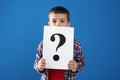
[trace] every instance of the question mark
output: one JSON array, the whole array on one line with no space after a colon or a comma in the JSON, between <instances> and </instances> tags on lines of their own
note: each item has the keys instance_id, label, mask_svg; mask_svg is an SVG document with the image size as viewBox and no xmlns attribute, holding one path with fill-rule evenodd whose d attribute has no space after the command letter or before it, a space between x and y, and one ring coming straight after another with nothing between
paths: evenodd
<instances>
[{"instance_id":1,"label":"question mark","mask_svg":"<svg viewBox=\"0 0 120 80\"><path fill-rule=\"evenodd\" d=\"M60 39L58 46L56 48L56 53L58 49L58 48L62 46L66 41L66 39L64 35L62 34L56 33L52 35L50 39L53 43L55 40L55 35L58 35ZM58 61L60 57L58 56L60 55L55 54L53 57L54 60L57 61Z\"/></svg>"}]
</instances>

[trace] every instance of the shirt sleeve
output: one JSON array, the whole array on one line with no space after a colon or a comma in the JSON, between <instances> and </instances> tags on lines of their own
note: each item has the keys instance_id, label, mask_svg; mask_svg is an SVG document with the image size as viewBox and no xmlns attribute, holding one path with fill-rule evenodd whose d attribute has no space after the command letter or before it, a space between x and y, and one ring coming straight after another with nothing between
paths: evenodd
<instances>
[{"instance_id":1,"label":"shirt sleeve","mask_svg":"<svg viewBox=\"0 0 120 80\"><path fill-rule=\"evenodd\" d=\"M79 44L76 40L74 43L74 59L77 63L77 71L83 70L86 62L82 54L82 49L80 43Z\"/></svg>"},{"instance_id":2,"label":"shirt sleeve","mask_svg":"<svg viewBox=\"0 0 120 80\"><path fill-rule=\"evenodd\" d=\"M36 55L36 59L34 63L34 69L38 71L38 72L42 73L46 70L40 71L39 71L38 66L37 68L38 62L42 57L43 49L43 42L40 42L40 43L37 49Z\"/></svg>"}]
</instances>

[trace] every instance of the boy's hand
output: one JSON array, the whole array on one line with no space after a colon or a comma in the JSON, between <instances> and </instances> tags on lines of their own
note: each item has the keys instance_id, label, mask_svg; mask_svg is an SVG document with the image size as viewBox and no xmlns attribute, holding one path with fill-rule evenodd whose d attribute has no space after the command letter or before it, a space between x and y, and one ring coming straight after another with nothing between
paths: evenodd
<instances>
[{"instance_id":1,"label":"boy's hand","mask_svg":"<svg viewBox=\"0 0 120 80\"><path fill-rule=\"evenodd\" d=\"M45 59L43 58L41 58L38 62L38 67L39 71L43 71L45 69L46 63Z\"/></svg>"},{"instance_id":2,"label":"boy's hand","mask_svg":"<svg viewBox=\"0 0 120 80\"><path fill-rule=\"evenodd\" d=\"M71 72L76 72L77 70L76 71L77 67L77 64L75 60L71 60L68 64L68 68L71 70L73 71Z\"/></svg>"}]
</instances>

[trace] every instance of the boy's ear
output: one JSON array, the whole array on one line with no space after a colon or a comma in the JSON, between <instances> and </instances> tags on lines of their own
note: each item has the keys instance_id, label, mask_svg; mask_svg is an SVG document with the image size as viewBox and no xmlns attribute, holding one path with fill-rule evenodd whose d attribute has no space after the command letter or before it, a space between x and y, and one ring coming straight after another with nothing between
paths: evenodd
<instances>
[{"instance_id":1,"label":"boy's ear","mask_svg":"<svg viewBox=\"0 0 120 80\"><path fill-rule=\"evenodd\" d=\"M48 22L48 26L50 26L49 20Z\"/></svg>"},{"instance_id":2,"label":"boy's ear","mask_svg":"<svg viewBox=\"0 0 120 80\"><path fill-rule=\"evenodd\" d=\"M70 27L70 22L69 20L67 26Z\"/></svg>"}]
</instances>

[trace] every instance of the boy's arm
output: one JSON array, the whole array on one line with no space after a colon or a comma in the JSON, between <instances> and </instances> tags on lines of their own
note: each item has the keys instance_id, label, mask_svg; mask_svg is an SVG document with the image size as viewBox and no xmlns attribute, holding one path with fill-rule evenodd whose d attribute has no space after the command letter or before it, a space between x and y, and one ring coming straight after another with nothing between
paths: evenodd
<instances>
[{"instance_id":1,"label":"boy's arm","mask_svg":"<svg viewBox=\"0 0 120 80\"><path fill-rule=\"evenodd\" d=\"M82 49L80 45L81 44L75 41L74 44L74 59L77 63L77 71L83 70L85 65L85 60L82 54Z\"/></svg>"},{"instance_id":2,"label":"boy's arm","mask_svg":"<svg viewBox=\"0 0 120 80\"><path fill-rule=\"evenodd\" d=\"M38 61L42 58L43 48L43 42L41 42L38 47L37 50L35 63L34 61L34 69L41 73L43 73L47 70L44 69L43 71L39 71L38 66Z\"/></svg>"}]
</instances>

